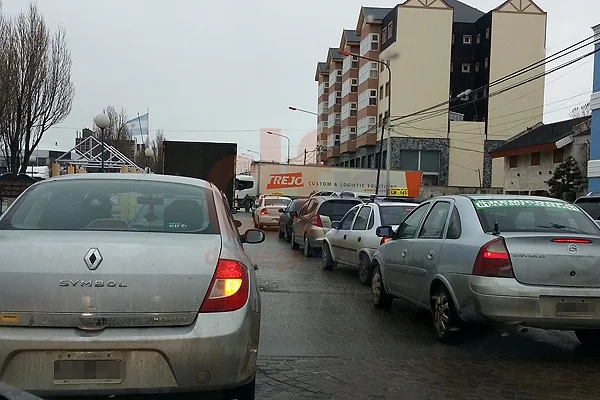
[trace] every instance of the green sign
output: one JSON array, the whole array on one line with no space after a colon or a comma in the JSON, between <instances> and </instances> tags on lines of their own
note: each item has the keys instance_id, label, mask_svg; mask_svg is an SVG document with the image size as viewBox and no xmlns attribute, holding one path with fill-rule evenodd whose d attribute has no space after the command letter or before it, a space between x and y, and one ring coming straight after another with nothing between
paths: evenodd
<instances>
[{"instance_id":1,"label":"green sign","mask_svg":"<svg viewBox=\"0 0 600 400\"><path fill-rule=\"evenodd\" d=\"M573 204L553 201L530 200L508 199L499 199L497 200L474 200L473 202L476 209L496 208L503 207L530 207L553 208L575 211L579 211L578 207Z\"/></svg>"}]
</instances>

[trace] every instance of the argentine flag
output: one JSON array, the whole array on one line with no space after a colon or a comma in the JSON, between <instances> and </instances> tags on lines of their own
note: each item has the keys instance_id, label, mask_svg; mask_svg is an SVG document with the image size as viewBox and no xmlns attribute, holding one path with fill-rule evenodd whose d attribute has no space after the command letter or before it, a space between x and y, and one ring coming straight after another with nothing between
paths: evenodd
<instances>
[{"instance_id":1,"label":"argentine flag","mask_svg":"<svg viewBox=\"0 0 600 400\"><path fill-rule=\"evenodd\" d=\"M142 139L149 134L149 114L147 113L145 114L130 120L126 122L125 126L128 133L130 139L138 135L139 134Z\"/></svg>"}]
</instances>

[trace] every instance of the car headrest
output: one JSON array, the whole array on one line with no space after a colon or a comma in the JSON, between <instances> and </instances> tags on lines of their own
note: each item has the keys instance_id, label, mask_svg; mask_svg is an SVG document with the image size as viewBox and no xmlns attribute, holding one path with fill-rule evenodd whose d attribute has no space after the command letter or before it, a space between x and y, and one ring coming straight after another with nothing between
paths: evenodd
<instances>
[{"instance_id":1,"label":"car headrest","mask_svg":"<svg viewBox=\"0 0 600 400\"><path fill-rule=\"evenodd\" d=\"M189 199L180 199L174 201L164 209L164 230L170 232L192 232L200 230L204 227L205 212L203 207L198 201Z\"/></svg>"}]
</instances>

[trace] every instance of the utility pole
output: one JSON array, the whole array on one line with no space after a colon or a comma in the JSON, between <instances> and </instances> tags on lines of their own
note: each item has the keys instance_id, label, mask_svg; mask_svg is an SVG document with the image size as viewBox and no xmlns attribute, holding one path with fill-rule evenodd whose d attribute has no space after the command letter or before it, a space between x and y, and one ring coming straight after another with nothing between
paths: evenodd
<instances>
[{"instance_id":1,"label":"utility pole","mask_svg":"<svg viewBox=\"0 0 600 400\"><path fill-rule=\"evenodd\" d=\"M302 164L306 165L307 155L307 151L305 148L304 153L304 163Z\"/></svg>"}]
</instances>

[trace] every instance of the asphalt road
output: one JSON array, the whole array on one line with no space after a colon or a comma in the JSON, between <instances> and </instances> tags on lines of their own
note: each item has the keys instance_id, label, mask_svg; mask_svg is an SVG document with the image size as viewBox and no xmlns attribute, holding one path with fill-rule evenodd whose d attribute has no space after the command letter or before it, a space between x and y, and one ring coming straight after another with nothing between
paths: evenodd
<instances>
[{"instance_id":1,"label":"asphalt road","mask_svg":"<svg viewBox=\"0 0 600 400\"><path fill-rule=\"evenodd\" d=\"M292 251L289 244L278 237L276 230L268 230L266 241L259 245L247 245L246 249L257 265L262 297L262 320L257 397L261 399L428 399L589 399L600 398L595 386L600 380L597 367L600 356L581 347L572 332L531 330L523 335L508 334L490 330L483 330L472 333L459 344L450 346L437 343L429 316L406 303L396 299L390 311L374 309L371 304L369 289L358 282L356 270L338 267L333 272L322 271L319 258L305 259L300 251ZM252 226L250 214L240 212L234 217L244 223L241 232Z\"/></svg>"}]
</instances>

